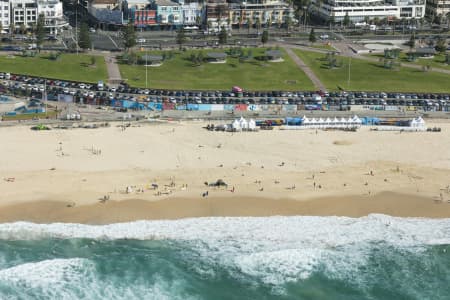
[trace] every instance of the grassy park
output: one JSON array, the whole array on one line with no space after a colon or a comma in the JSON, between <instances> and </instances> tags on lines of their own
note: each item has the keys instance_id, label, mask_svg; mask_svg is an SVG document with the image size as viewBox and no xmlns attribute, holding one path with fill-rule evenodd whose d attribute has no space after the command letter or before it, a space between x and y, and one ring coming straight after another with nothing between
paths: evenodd
<instances>
[{"instance_id":1,"label":"grassy park","mask_svg":"<svg viewBox=\"0 0 450 300\"><path fill-rule=\"evenodd\" d=\"M350 61L348 57L337 56L338 61L342 61L342 66L335 68L329 69L324 54L299 50L295 50L296 54L310 67L329 90L336 90L340 87L347 90L384 91L411 92L450 92L450 75L431 71L426 72L416 69L401 67L397 70L384 68L381 63L375 62L371 62L358 59L353 59ZM350 83L348 86L349 68L349 62L350 62Z\"/></svg>"},{"instance_id":2,"label":"grassy park","mask_svg":"<svg viewBox=\"0 0 450 300\"><path fill-rule=\"evenodd\" d=\"M228 55L226 62L222 64L209 63L205 61L196 65L189 59L192 54L198 55L199 50L183 51L175 51L172 58L164 60L163 64L158 67L147 67L149 88L183 89L226 90L236 85L251 90L310 90L314 87L309 79L295 64L282 49L282 56L285 62L269 62L260 60L267 49L261 48L251 48L252 57L244 60ZM129 65L121 62L120 67L122 78L127 79L127 83L133 86L146 87L145 65ZM227 48L220 50L207 50L201 51L205 58L208 52L228 52ZM162 55L161 51L150 51L148 55ZM146 53L140 51L137 55L141 56ZM247 54L250 49L244 49Z\"/></svg>"},{"instance_id":3,"label":"grassy park","mask_svg":"<svg viewBox=\"0 0 450 300\"><path fill-rule=\"evenodd\" d=\"M24 57L20 55L11 56L1 55L0 58L0 72L5 72L21 74L66 80L89 82L95 83L99 80L106 80L108 77L106 67L103 56L96 56L96 61L95 65L91 65L91 59L92 55L78 54L62 54L55 60L50 57L50 54L46 54L41 54L34 57Z\"/></svg>"}]
</instances>

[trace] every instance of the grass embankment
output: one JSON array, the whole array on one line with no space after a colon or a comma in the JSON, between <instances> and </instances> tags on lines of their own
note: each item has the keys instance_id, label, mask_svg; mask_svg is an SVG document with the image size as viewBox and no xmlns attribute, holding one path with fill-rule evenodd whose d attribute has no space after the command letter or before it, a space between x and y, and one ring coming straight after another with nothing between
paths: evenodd
<instances>
[{"instance_id":1,"label":"grass embankment","mask_svg":"<svg viewBox=\"0 0 450 300\"><path fill-rule=\"evenodd\" d=\"M36 113L24 114L20 114L8 116L9 115L4 115L1 117L3 121L23 120L42 119L55 119L57 115L57 111L49 111L46 113Z\"/></svg>"},{"instance_id":2,"label":"grass embankment","mask_svg":"<svg viewBox=\"0 0 450 300\"><path fill-rule=\"evenodd\" d=\"M57 60L51 60L49 54L43 53L35 57L9 56L0 55L0 72L5 72L35 76L65 80L96 83L100 80L106 80L108 77L105 62L103 56L96 56L96 61L95 65L91 66L91 59L92 55L80 54L61 54Z\"/></svg>"},{"instance_id":3,"label":"grass embankment","mask_svg":"<svg viewBox=\"0 0 450 300\"><path fill-rule=\"evenodd\" d=\"M405 53L400 53L399 60L402 64L403 63L413 64L421 66L426 66L430 65L432 69L435 68L450 70L450 65L445 63L446 60L445 55L441 54L436 55L431 58L419 58L415 61L410 62L407 58L407 54ZM378 54L370 54L369 56L380 58L384 58L384 54L376 53Z\"/></svg>"},{"instance_id":4,"label":"grass embankment","mask_svg":"<svg viewBox=\"0 0 450 300\"><path fill-rule=\"evenodd\" d=\"M182 51L175 51L174 57L163 62L160 67L148 67L148 88L178 89L228 90L233 86L240 86L247 90L310 90L314 87L309 79L295 64L282 49L284 62L266 62L257 59L263 56L267 49L261 48L252 48L253 58L241 63L238 58L228 56L225 64L218 64L205 62L195 67L189 59L192 53L198 54L200 50ZM123 79L127 78L127 83L133 86L146 87L145 65L128 65L124 63L119 66ZM204 57L206 58L208 52L228 52L227 48L222 50L206 50L202 51ZM162 51L150 51L148 55L160 55ZM146 52L138 52L141 57ZM249 52L246 47L245 53Z\"/></svg>"},{"instance_id":5,"label":"grass embankment","mask_svg":"<svg viewBox=\"0 0 450 300\"><path fill-rule=\"evenodd\" d=\"M398 70L392 70L384 68L379 62L373 62L357 59L352 59L350 65L350 85L348 85L349 65L349 58L345 57L337 56L338 60L342 60L342 66L334 69L328 69L324 54L317 53L299 50L294 50L299 57L310 67L329 90L336 90L340 87L347 90L382 91L405 92L450 92L450 75L434 72L424 72L417 69L402 67Z\"/></svg>"}]
</instances>

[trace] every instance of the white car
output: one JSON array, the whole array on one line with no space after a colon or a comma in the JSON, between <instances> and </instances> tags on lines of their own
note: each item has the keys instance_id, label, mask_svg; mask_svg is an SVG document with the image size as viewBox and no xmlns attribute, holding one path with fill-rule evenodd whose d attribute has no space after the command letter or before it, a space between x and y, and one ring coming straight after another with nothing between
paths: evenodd
<instances>
[{"instance_id":1,"label":"white car","mask_svg":"<svg viewBox=\"0 0 450 300\"><path fill-rule=\"evenodd\" d=\"M135 41L138 43L144 43L147 41L143 38L140 38Z\"/></svg>"},{"instance_id":2,"label":"white car","mask_svg":"<svg viewBox=\"0 0 450 300\"><path fill-rule=\"evenodd\" d=\"M64 94L69 94L69 89L65 89L63 90Z\"/></svg>"},{"instance_id":3,"label":"white car","mask_svg":"<svg viewBox=\"0 0 450 300\"><path fill-rule=\"evenodd\" d=\"M79 88L81 89L85 89L86 88L85 84L79 84Z\"/></svg>"},{"instance_id":4,"label":"white car","mask_svg":"<svg viewBox=\"0 0 450 300\"><path fill-rule=\"evenodd\" d=\"M115 87L111 87L110 90L112 92L116 92L116 88Z\"/></svg>"}]
</instances>

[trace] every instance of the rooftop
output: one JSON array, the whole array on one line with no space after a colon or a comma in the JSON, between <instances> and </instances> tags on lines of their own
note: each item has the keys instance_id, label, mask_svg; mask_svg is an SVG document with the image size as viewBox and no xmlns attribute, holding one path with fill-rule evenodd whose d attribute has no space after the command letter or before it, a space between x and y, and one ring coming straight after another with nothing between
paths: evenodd
<instances>
[{"instance_id":1,"label":"rooftop","mask_svg":"<svg viewBox=\"0 0 450 300\"><path fill-rule=\"evenodd\" d=\"M167 0L155 0L155 4L159 6L179 6L179 4L173 1Z\"/></svg>"},{"instance_id":2,"label":"rooftop","mask_svg":"<svg viewBox=\"0 0 450 300\"><path fill-rule=\"evenodd\" d=\"M143 60L150 61L150 62L155 61L162 61L163 59L164 58L160 55L144 55L140 58Z\"/></svg>"},{"instance_id":3,"label":"rooftop","mask_svg":"<svg viewBox=\"0 0 450 300\"><path fill-rule=\"evenodd\" d=\"M265 52L265 55L271 57L280 57L282 56L282 52L279 50L269 50Z\"/></svg>"},{"instance_id":4,"label":"rooftop","mask_svg":"<svg viewBox=\"0 0 450 300\"><path fill-rule=\"evenodd\" d=\"M226 53L222 52L208 52L207 55L209 58L220 59L225 59L227 57Z\"/></svg>"},{"instance_id":5,"label":"rooftop","mask_svg":"<svg viewBox=\"0 0 450 300\"><path fill-rule=\"evenodd\" d=\"M92 5L99 4L117 4L118 2L118 0L93 0L92 3Z\"/></svg>"}]
</instances>

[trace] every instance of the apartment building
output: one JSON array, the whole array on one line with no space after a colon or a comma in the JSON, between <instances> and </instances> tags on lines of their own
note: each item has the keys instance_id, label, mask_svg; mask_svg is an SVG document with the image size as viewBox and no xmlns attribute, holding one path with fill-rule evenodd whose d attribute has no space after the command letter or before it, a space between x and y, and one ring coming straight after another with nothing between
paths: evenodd
<instances>
[{"instance_id":1,"label":"apartment building","mask_svg":"<svg viewBox=\"0 0 450 300\"><path fill-rule=\"evenodd\" d=\"M284 24L288 20L294 20L294 10L292 6L285 2L277 0L251 0L246 2L239 1L236 3L230 3L230 16L231 24L235 25L244 24L255 24L259 21L260 24Z\"/></svg>"},{"instance_id":2,"label":"apartment building","mask_svg":"<svg viewBox=\"0 0 450 300\"><path fill-rule=\"evenodd\" d=\"M16 28L23 26L30 28L37 24L38 16L43 13L45 20L45 27L50 33L55 34L62 28L68 25L68 24L63 15L63 11L62 2L58 0L10 0L10 21L14 26Z\"/></svg>"},{"instance_id":3,"label":"apartment building","mask_svg":"<svg viewBox=\"0 0 450 300\"><path fill-rule=\"evenodd\" d=\"M0 0L0 18L1 32L3 32L3 33L7 31L10 25L10 9L9 0Z\"/></svg>"},{"instance_id":4,"label":"apartment building","mask_svg":"<svg viewBox=\"0 0 450 300\"><path fill-rule=\"evenodd\" d=\"M435 16L440 16L445 18L449 13L450 15L450 0L427 0L426 8L427 12L427 15L434 17Z\"/></svg>"},{"instance_id":5,"label":"apartment building","mask_svg":"<svg viewBox=\"0 0 450 300\"><path fill-rule=\"evenodd\" d=\"M347 14L352 22L357 22L365 20L367 18L372 19L376 18L381 19L385 18L390 19L398 18L399 19L404 18L409 19L413 18L418 19L423 18L425 13L425 0L322 0L324 1L314 0L314 5L317 12L321 17L327 20L332 19L336 22L341 22Z\"/></svg>"}]
</instances>

